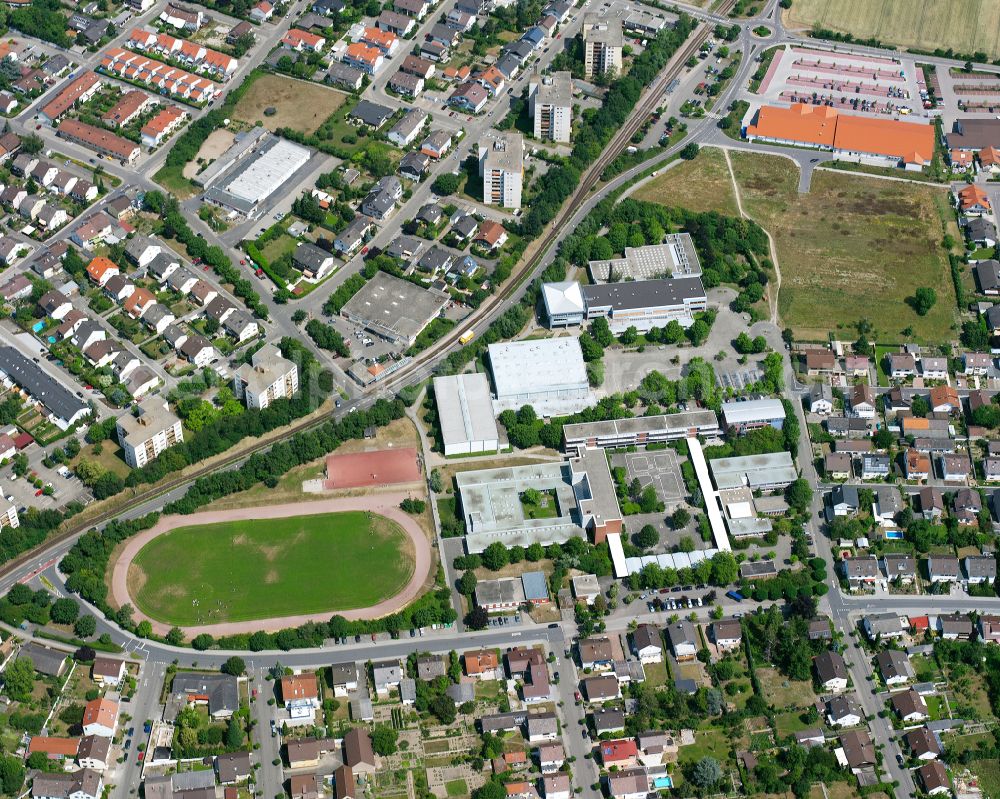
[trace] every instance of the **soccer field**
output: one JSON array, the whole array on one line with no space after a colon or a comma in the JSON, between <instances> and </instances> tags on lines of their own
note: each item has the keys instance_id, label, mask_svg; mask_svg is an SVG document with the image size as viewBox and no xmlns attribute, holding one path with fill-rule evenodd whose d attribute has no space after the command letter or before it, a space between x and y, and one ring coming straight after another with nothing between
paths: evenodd
<instances>
[{"instance_id":1,"label":"soccer field","mask_svg":"<svg viewBox=\"0 0 1000 799\"><path fill-rule=\"evenodd\" d=\"M180 626L187 626L349 610L371 606L401 591L412 575L414 554L411 541L396 524L385 517L360 511L250 521L239 521L182 527L161 534L143 547L128 568L129 593L139 610L155 620Z\"/></svg>"},{"instance_id":2,"label":"soccer field","mask_svg":"<svg viewBox=\"0 0 1000 799\"><path fill-rule=\"evenodd\" d=\"M938 0L931 2L916 0L794 0L791 9L785 12L784 18L787 26L809 28L816 26L851 35L861 39L873 37L888 45L932 51L936 48L949 49L962 53L984 52L992 59L1000 55L1000 0Z\"/></svg>"}]
</instances>

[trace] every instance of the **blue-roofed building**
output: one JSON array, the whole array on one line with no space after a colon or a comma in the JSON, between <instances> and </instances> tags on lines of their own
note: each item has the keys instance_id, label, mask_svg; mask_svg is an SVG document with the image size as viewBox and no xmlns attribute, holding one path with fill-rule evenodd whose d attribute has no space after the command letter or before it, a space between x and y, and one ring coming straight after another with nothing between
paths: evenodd
<instances>
[{"instance_id":1,"label":"blue-roofed building","mask_svg":"<svg viewBox=\"0 0 1000 799\"><path fill-rule=\"evenodd\" d=\"M522 574L521 578L525 600L533 604L544 604L550 601L547 582L544 572L537 571Z\"/></svg>"},{"instance_id":2,"label":"blue-roofed building","mask_svg":"<svg viewBox=\"0 0 1000 799\"><path fill-rule=\"evenodd\" d=\"M480 264L475 259L470 256L466 255L457 263L456 270L465 275L470 277L476 273L480 268Z\"/></svg>"},{"instance_id":3,"label":"blue-roofed building","mask_svg":"<svg viewBox=\"0 0 1000 799\"><path fill-rule=\"evenodd\" d=\"M533 47L537 47L546 39L546 33L542 28L535 26L525 32L521 38L523 41L527 41L532 44Z\"/></svg>"}]
</instances>

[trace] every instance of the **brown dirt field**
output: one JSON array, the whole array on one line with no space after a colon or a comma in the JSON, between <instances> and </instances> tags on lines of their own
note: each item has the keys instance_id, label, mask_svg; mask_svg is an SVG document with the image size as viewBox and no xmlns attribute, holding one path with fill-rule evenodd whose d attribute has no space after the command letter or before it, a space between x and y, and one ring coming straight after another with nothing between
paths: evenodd
<instances>
[{"instance_id":1,"label":"brown dirt field","mask_svg":"<svg viewBox=\"0 0 1000 799\"><path fill-rule=\"evenodd\" d=\"M260 124L272 131L282 127L287 127L310 135L345 102L346 95L333 89L317 84L277 75L265 75L255 81L233 110L233 117L253 125ZM275 108L277 113L265 117L264 110L269 107Z\"/></svg>"},{"instance_id":2,"label":"brown dirt field","mask_svg":"<svg viewBox=\"0 0 1000 799\"><path fill-rule=\"evenodd\" d=\"M234 141L235 135L227 129L220 129L212 132L201 146L195 158L190 161L185 165L182 173L184 178L192 179L197 175L199 167L199 159L208 161L217 159Z\"/></svg>"}]
</instances>

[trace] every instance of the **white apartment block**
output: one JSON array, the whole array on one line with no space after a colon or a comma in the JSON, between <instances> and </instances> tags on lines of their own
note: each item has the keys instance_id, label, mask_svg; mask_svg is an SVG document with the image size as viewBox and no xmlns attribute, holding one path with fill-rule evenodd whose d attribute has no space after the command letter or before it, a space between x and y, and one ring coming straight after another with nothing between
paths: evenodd
<instances>
[{"instance_id":1,"label":"white apartment block","mask_svg":"<svg viewBox=\"0 0 1000 799\"><path fill-rule=\"evenodd\" d=\"M0 497L0 528L5 527L15 528L19 527L19 519L16 505L8 498Z\"/></svg>"},{"instance_id":2,"label":"white apartment block","mask_svg":"<svg viewBox=\"0 0 1000 799\"><path fill-rule=\"evenodd\" d=\"M234 377L234 395L239 399L244 400L248 408L264 409L277 399L292 397L298 389L298 367L291 361L283 357L276 346L269 343L252 355L251 364L245 364L236 370Z\"/></svg>"},{"instance_id":3,"label":"white apartment block","mask_svg":"<svg viewBox=\"0 0 1000 799\"><path fill-rule=\"evenodd\" d=\"M584 17L582 29L584 45L585 77L589 78L612 71L619 75L622 70L622 58L623 36L621 20L617 18L603 17L595 13L587 13Z\"/></svg>"},{"instance_id":4,"label":"white apartment block","mask_svg":"<svg viewBox=\"0 0 1000 799\"><path fill-rule=\"evenodd\" d=\"M533 134L535 138L562 142L570 142L573 110L572 105L572 82L571 75L567 70L542 77L540 81L532 81L529 85L529 110L534 122Z\"/></svg>"},{"instance_id":5,"label":"white apartment block","mask_svg":"<svg viewBox=\"0 0 1000 799\"><path fill-rule=\"evenodd\" d=\"M183 431L180 419L169 411L166 403L156 397L150 397L138 404L138 415L126 414L117 420L117 434L128 465L134 468L140 468L152 461L168 448L183 441Z\"/></svg>"},{"instance_id":6,"label":"white apartment block","mask_svg":"<svg viewBox=\"0 0 1000 799\"><path fill-rule=\"evenodd\" d=\"M523 137L516 133L499 133L495 139L488 139L479 145L479 172L483 179L484 204L510 208L521 208L521 202L523 171Z\"/></svg>"}]
</instances>

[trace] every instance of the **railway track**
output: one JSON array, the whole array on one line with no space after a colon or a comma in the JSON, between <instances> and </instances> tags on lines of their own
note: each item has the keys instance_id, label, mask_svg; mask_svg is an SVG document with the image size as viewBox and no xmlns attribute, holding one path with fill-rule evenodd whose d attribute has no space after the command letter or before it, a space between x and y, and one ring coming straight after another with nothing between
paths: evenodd
<instances>
[{"instance_id":1,"label":"railway track","mask_svg":"<svg viewBox=\"0 0 1000 799\"><path fill-rule=\"evenodd\" d=\"M511 277L503 288L480 306L477 321L470 326L460 326L423 352L409 365L392 376L380 389L380 394L391 392L413 380L415 376L429 374L432 361L456 345L461 335L471 329L482 330L499 315L506 302L514 296L539 267L549 250L558 240L564 228L600 181L602 172L628 145L632 136L656 108L668 84L679 75L688 59L698 51L712 30L708 23L701 23L678 52L674 54L661 74L644 92L629 118L581 178L580 184L537 242L533 253ZM36 560L41 553L65 543L89 529L102 526L110 521L209 474L237 466L253 455L269 449L276 441L270 440L255 444L235 455L171 480L133 498L123 505L92 518L84 523L73 525L0 566L0 579L7 577ZM283 432L283 438L316 428L327 421L327 416L294 423ZM737 0L725 0L716 13L726 15ZM363 407L373 403L377 397L373 395L362 400L357 406Z\"/></svg>"}]
</instances>

